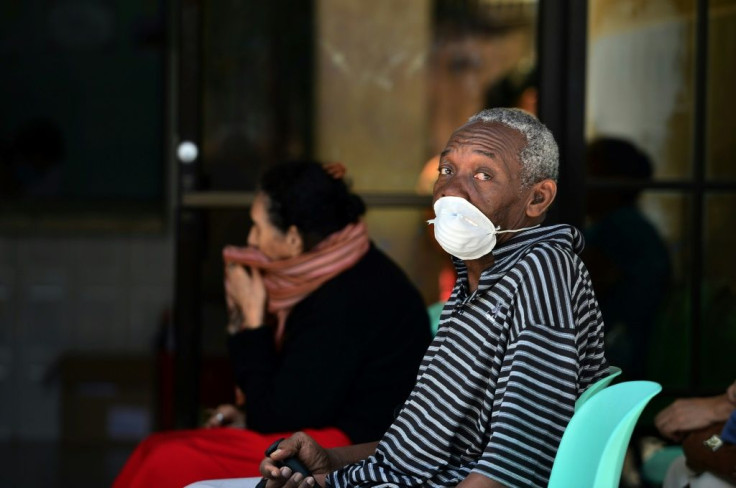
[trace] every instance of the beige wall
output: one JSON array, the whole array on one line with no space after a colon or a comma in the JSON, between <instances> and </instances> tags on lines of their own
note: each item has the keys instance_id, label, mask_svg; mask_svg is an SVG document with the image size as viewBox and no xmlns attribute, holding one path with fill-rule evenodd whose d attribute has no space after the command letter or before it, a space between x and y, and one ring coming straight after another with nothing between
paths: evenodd
<instances>
[{"instance_id":1,"label":"beige wall","mask_svg":"<svg viewBox=\"0 0 736 488\"><path fill-rule=\"evenodd\" d=\"M315 124L317 157L321 159L343 161L348 167L358 191L410 191L425 159L426 149L427 114L426 93L427 78L425 61L430 33L429 1L396 2L391 0L322 0L317 3L316 39L317 67L316 119Z\"/></svg>"},{"instance_id":2,"label":"beige wall","mask_svg":"<svg viewBox=\"0 0 736 488\"><path fill-rule=\"evenodd\" d=\"M656 176L660 178L681 178L691 173L691 140L694 96L693 91L694 31L693 2L685 0L653 0L649 2L598 0L590 0L590 6L586 128L588 137L611 135L629 139L652 156Z\"/></svg>"},{"instance_id":3,"label":"beige wall","mask_svg":"<svg viewBox=\"0 0 736 488\"><path fill-rule=\"evenodd\" d=\"M344 162L358 192L412 192L427 154L427 71L426 57L430 40L430 1L397 2L390 0L321 0L317 3L316 30L316 108L315 113L316 154L319 159ZM426 290L432 284L414 272L417 268L415 235L423 233L419 212L415 210L373 210L368 212L367 221L373 240L397 261L420 287Z\"/></svg>"}]
</instances>

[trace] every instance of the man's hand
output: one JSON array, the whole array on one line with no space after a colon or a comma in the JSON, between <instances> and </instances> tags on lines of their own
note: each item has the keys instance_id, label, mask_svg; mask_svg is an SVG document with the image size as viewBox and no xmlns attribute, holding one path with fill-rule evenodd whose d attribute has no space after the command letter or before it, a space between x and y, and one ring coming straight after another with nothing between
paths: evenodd
<instances>
[{"instance_id":1,"label":"man's hand","mask_svg":"<svg viewBox=\"0 0 736 488\"><path fill-rule=\"evenodd\" d=\"M263 325L267 294L261 273L256 269L247 270L242 266L235 263L228 263L225 268L225 280L224 285L227 304L230 311L234 306L240 309L243 320L241 328L256 328Z\"/></svg>"},{"instance_id":2,"label":"man's hand","mask_svg":"<svg viewBox=\"0 0 736 488\"><path fill-rule=\"evenodd\" d=\"M309 436L302 432L298 432L281 442L275 451L261 462L260 469L262 476L268 480L267 488L285 487L290 488L308 488L317 485L324 486L325 475L333 469L327 451ZM276 463L293 456L300 460L305 467L311 472L312 476L305 477L298 473L294 473L287 467L278 467Z\"/></svg>"},{"instance_id":3,"label":"man's hand","mask_svg":"<svg viewBox=\"0 0 736 488\"><path fill-rule=\"evenodd\" d=\"M333 471L366 458L375 452L378 442L372 442L352 445L325 450L309 436L302 432L298 432L280 443L277 450L261 462L260 471L264 478L268 479L267 488L308 488L318 484L324 487L326 475ZM293 472L288 468L278 467L275 462L283 460L294 455L313 475L306 478Z\"/></svg>"},{"instance_id":4,"label":"man's hand","mask_svg":"<svg viewBox=\"0 0 736 488\"><path fill-rule=\"evenodd\" d=\"M660 433L664 436L675 441L681 441L685 433L702 428L712 423L727 419L734 407L728 400L726 394L713 397L685 399L678 399L655 416L655 424Z\"/></svg>"}]
</instances>

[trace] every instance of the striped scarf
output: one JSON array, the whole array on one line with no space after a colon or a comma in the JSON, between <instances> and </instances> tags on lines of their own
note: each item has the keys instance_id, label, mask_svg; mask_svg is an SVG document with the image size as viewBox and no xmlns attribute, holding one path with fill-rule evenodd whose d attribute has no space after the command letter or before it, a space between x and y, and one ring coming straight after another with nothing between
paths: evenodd
<instances>
[{"instance_id":1,"label":"striped scarf","mask_svg":"<svg viewBox=\"0 0 736 488\"><path fill-rule=\"evenodd\" d=\"M353 266L363 257L370 247L370 243L365 223L360 221L330 235L322 241L314 248L293 258L272 261L256 248L228 246L223 249L223 257L225 264L234 263L259 269L263 274L264 282L268 295L268 311L277 317L277 327L274 339L278 347L282 343L286 318L293 307L324 283Z\"/></svg>"}]
</instances>

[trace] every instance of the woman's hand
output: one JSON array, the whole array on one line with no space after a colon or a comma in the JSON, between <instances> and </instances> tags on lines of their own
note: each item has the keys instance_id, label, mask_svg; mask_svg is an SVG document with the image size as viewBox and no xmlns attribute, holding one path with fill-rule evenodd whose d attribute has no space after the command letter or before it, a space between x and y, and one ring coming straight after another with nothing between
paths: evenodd
<instances>
[{"instance_id":1,"label":"woman's hand","mask_svg":"<svg viewBox=\"0 0 736 488\"><path fill-rule=\"evenodd\" d=\"M328 163L323 166L325 170L329 175L335 179L342 179L345 175L347 170L343 164L339 162L331 162L333 163Z\"/></svg>"},{"instance_id":2,"label":"woman's hand","mask_svg":"<svg viewBox=\"0 0 736 488\"><path fill-rule=\"evenodd\" d=\"M228 426L231 427L245 428L245 413L233 405L229 404L223 404L212 410L211 414L204 424L204 428L215 428Z\"/></svg>"},{"instance_id":3,"label":"woman's hand","mask_svg":"<svg viewBox=\"0 0 736 488\"><path fill-rule=\"evenodd\" d=\"M224 285L228 309L232 314L233 310L239 311L242 318L241 328L248 329L258 328L263 325L267 295L263 278L259 270L252 268L246 269L242 266L235 263L228 263L225 268L225 281Z\"/></svg>"}]
</instances>

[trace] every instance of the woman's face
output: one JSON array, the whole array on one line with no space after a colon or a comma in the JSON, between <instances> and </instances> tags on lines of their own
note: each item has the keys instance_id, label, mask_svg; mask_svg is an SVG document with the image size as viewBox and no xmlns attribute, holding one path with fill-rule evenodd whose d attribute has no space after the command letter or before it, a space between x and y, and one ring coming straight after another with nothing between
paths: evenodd
<instances>
[{"instance_id":1,"label":"woman's face","mask_svg":"<svg viewBox=\"0 0 736 488\"><path fill-rule=\"evenodd\" d=\"M287 232L283 232L273 225L269 219L267 210L269 202L268 196L261 192L256 197L251 208L251 216L253 224L248 236L248 245L258 249L269 258L273 260L280 260L298 256L302 251L302 243L301 238L296 228L293 225Z\"/></svg>"}]
</instances>

